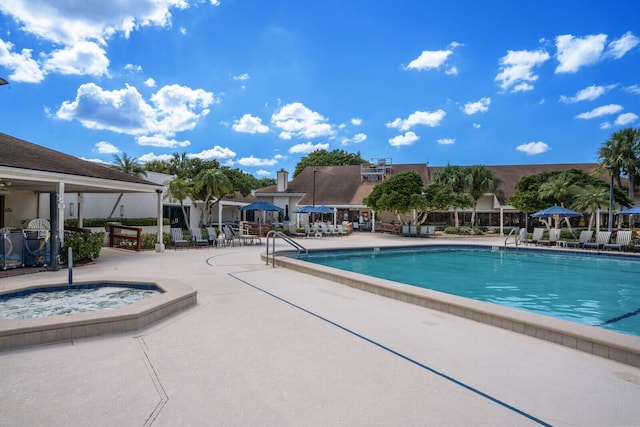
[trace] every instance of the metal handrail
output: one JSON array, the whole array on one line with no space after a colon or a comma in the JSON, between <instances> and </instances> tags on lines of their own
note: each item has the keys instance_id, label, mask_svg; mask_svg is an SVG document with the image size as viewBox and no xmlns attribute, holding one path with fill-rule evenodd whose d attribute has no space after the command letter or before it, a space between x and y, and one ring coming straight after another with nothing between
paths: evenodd
<instances>
[{"instance_id":1,"label":"metal handrail","mask_svg":"<svg viewBox=\"0 0 640 427\"><path fill-rule=\"evenodd\" d=\"M274 230L270 230L266 236L266 264L269 265L269 238L272 238L272 266L275 267L275 243L276 237L279 237L296 249L298 253L302 253L309 254L306 248L282 232Z\"/></svg>"},{"instance_id":2,"label":"metal handrail","mask_svg":"<svg viewBox=\"0 0 640 427\"><path fill-rule=\"evenodd\" d=\"M516 233L518 230L518 228L517 227L513 227L506 237L504 243L505 249L507 246L509 237ZM515 240L515 245L517 249L518 243L518 235L516 235Z\"/></svg>"}]
</instances>

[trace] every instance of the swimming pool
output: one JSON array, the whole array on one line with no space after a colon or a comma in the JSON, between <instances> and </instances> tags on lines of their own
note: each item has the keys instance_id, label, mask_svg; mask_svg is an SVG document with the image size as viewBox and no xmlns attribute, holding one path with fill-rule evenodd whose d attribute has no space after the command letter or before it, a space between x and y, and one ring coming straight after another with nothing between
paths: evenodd
<instances>
[{"instance_id":1,"label":"swimming pool","mask_svg":"<svg viewBox=\"0 0 640 427\"><path fill-rule=\"evenodd\" d=\"M318 264L469 298L515 308L562 319L633 335L640 336L640 258L623 257L550 250L495 250L491 248L470 246L437 246L433 247L311 252L305 260Z\"/></svg>"}]
</instances>

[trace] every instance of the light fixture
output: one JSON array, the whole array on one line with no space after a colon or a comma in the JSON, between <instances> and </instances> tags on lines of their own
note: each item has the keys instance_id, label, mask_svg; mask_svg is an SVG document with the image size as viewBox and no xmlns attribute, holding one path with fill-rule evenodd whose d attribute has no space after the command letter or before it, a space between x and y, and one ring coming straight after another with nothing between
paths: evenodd
<instances>
[{"instance_id":1,"label":"light fixture","mask_svg":"<svg viewBox=\"0 0 640 427\"><path fill-rule=\"evenodd\" d=\"M120 205L120 216L123 217L124 217L125 208L124 205Z\"/></svg>"},{"instance_id":2,"label":"light fixture","mask_svg":"<svg viewBox=\"0 0 640 427\"><path fill-rule=\"evenodd\" d=\"M74 217L75 215L75 203L71 202L70 204L69 202L69 213L70 217Z\"/></svg>"}]
</instances>

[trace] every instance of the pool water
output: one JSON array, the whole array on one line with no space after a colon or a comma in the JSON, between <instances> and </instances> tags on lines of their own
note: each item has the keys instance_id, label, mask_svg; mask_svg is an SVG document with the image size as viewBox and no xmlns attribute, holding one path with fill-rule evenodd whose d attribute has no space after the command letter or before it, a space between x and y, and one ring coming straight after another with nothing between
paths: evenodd
<instances>
[{"instance_id":1,"label":"pool water","mask_svg":"<svg viewBox=\"0 0 640 427\"><path fill-rule=\"evenodd\" d=\"M0 318L13 319L20 319L44 317L118 308L158 294L162 292L157 286L141 285L127 285L127 286L106 283L70 287L60 286L26 290L10 294L0 294Z\"/></svg>"},{"instance_id":2,"label":"pool water","mask_svg":"<svg viewBox=\"0 0 640 427\"><path fill-rule=\"evenodd\" d=\"M491 248L439 246L424 248L376 249L364 251L326 251L309 254L307 261L323 265L456 295L524 310L536 313L640 336L640 258L610 256L552 251L522 250L495 250Z\"/></svg>"}]
</instances>

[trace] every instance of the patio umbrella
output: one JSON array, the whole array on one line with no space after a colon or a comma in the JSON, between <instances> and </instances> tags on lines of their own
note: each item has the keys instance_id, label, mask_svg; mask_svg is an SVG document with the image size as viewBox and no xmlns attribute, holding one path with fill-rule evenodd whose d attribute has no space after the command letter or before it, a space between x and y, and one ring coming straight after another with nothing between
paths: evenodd
<instances>
[{"instance_id":1,"label":"patio umbrella","mask_svg":"<svg viewBox=\"0 0 640 427\"><path fill-rule=\"evenodd\" d=\"M640 204L639 206L635 206L618 212L618 214L639 215L640 215Z\"/></svg>"},{"instance_id":2,"label":"patio umbrella","mask_svg":"<svg viewBox=\"0 0 640 427\"><path fill-rule=\"evenodd\" d=\"M317 207L310 205L306 205L293 211L293 213L322 213L319 209L319 207Z\"/></svg>"},{"instance_id":3,"label":"patio umbrella","mask_svg":"<svg viewBox=\"0 0 640 427\"><path fill-rule=\"evenodd\" d=\"M561 218L577 217L583 215L579 212L559 206L555 205L550 207L532 214L531 216L544 219L554 218L556 223L556 228L558 228L559 222ZM569 230L573 235L573 231L568 221L567 223Z\"/></svg>"},{"instance_id":4,"label":"patio umbrella","mask_svg":"<svg viewBox=\"0 0 640 427\"><path fill-rule=\"evenodd\" d=\"M242 211L282 211L283 209L268 202L263 200L259 200L241 208Z\"/></svg>"}]
</instances>

